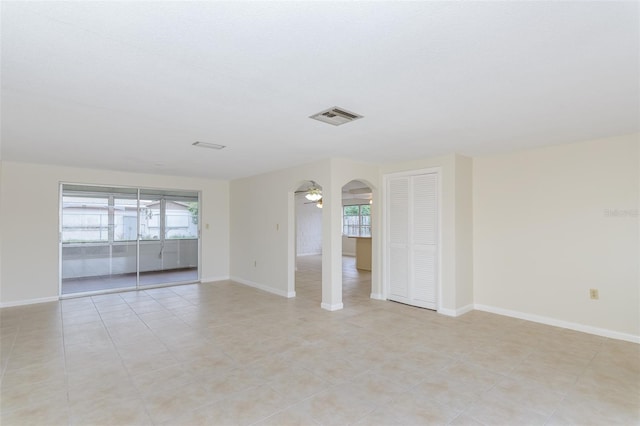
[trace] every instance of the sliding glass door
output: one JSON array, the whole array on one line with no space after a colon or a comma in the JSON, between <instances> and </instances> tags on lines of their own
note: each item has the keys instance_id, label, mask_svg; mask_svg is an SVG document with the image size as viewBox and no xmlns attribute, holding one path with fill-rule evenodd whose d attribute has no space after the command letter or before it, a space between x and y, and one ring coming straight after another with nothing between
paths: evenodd
<instances>
[{"instance_id":1,"label":"sliding glass door","mask_svg":"<svg viewBox=\"0 0 640 426\"><path fill-rule=\"evenodd\" d=\"M61 291L63 295L77 293L100 292L174 283L193 282L198 280L198 251L199 247L198 216L199 197L197 192L153 190L133 188L105 187L63 184L61 194Z\"/></svg>"},{"instance_id":2,"label":"sliding glass door","mask_svg":"<svg viewBox=\"0 0 640 426\"><path fill-rule=\"evenodd\" d=\"M198 195L172 191L140 190L140 285L153 285L174 282L195 281L198 277Z\"/></svg>"}]
</instances>

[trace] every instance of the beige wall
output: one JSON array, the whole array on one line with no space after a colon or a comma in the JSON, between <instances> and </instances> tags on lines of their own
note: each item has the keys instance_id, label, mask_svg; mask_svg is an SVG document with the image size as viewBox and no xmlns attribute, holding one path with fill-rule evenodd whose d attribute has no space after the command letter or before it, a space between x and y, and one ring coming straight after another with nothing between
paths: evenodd
<instances>
[{"instance_id":1,"label":"beige wall","mask_svg":"<svg viewBox=\"0 0 640 426\"><path fill-rule=\"evenodd\" d=\"M0 226L2 237L0 248L2 252L0 286L0 302L4 305L26 301L57 297L59 292L59 246L58 242L59 216L59 182L180 189L202 191L201 219L203 225L208 224L210 229L202 228L202 257L201 274L203 281L227 278L229 274L229 205L229 182L203 179L141 174L8 162L2 162L0 182Z\"/></svg>"},{"instance_id":2,"label":"beige wall","mask_svg":"<svg viewBox=\"0 0 640 426\"><path fill-rule=\"evenodd\" d=\"M473 223L474 239L474 300L479 308L610 336L638 340L640 325L638 221L639 189L639 134L474 159L473 175L474 187ZM589 288L599 289L600 300L589 300Z\"/></svg>"},{"instance_id":3,"label":"beige wall","mask_svg":"<svg viewBox=\"0 0 640 426\"><path fill-rule=\"evenodd\" d=\"M473 159L456 154L455 182L456 187L455 194L455 277L456 305L458 309L472 306L474 301L473 288Z\"/></svg>"},{"instance_id":4,"label":"beige wall","mask_svg":"<svg viewBox=\"0 0 640 426\"><path fill-rule=\"evenodd\" d=\"M624 339L640 341L639 209L640 205L640 134L470 159L455 154L381 166L334 159L230 182L6 162L0 162L0 305L58 296L58 182L187 189L203 191L202 222L211 226L202 230L202 281L232 276L241 281L285 296L293 294L295 235L293 192L304 180L316 180L325 192L323 215L323 307L336 310L341 303L341 186L356 178L374 187L372 297L382 297L381 262L382 175L389 173L435 167L442 169L442 312L451 315L461 314L471 307ZM598 288L600 300L589 300L589 288Z\"/></svg>"},{"instance_id":5,"label":"beige wall","mask_svg":"<svg viewBox=\"0 0 640 426\"><path fill-rule=\"evenodd\" d=\"M295 258L295 211L293 193L304 181L315 180L323 189L322 228L322 274L323 290L321 303L327 310L339 309L342 304L342 233L341 224L342 186L352 180L357 179L370 184L374 189L374 199L377 191L378 170L376 166L340 159L329 159L298 167L231 181L231 276L238 281L278 294L291 297L295 294L294 282ZM378 286L377 272L373 269L372 276L373 285ZM374 268L379 267L374 259ZM372 219L376 225L375 214Z\"/></svg>"},{"instance_id":6,"label":"beige wall","mask_svg":"<svg viewBox=\"0 0 640 426\"><path fill-rule=\"evenodd\" d=\"M326 191L328 187L330 170L328 160L294 169L288 169L247 178L234 180L230 184L231 189L230 208L231 243L230 248L231 259L230 268L231 276L238 281L284 296L293 296L294 289L289 270L289 258L295 259L295 247L289 247L289 243L295 241L295 211L293 193L305 181L314 180ZM325 214L323 207L323 223Z\"/></svg>"}]
</instances>

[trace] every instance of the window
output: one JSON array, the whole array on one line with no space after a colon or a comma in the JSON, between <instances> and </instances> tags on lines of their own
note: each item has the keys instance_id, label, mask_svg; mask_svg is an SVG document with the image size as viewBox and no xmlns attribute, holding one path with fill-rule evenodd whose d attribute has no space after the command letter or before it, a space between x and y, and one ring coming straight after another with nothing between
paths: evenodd
<instances>
[{"instance_id":1,"label":"window","mask_svg":"<svg viewBox=\"0 0 640 426\"><path fill-rule=\"evenodd\" d=\"M92 243L135 242L139 235L140 240L187 239L198 239L198 211L199 199L197 193L154 190L142 190L138 201L138 189L128 188L93 187L79 185L65 185L63 189L62 200L62 242L71 244Z\"/></svg>"},{"instance_id":2,"label":"window","mask_svg":"<svg viewBox=\"0 0 640 426\"><path fill-rule=\"evenodd\" d=\"M108 198L104 197L95 197L89 196L85 197L65 196L63 200L62 241L66 243L81 242L105 242L109 240Z\"/></svg>"},{"instance_id":3,"label":"window","mask_svg":"<svg viewBox=\"0 0 640 426\"><path fill-rule=\"evenodd\" d=\"M371 207L368 203L363 205L355 205L343 206L343 234L347 236L371 237Z\"/></svg>"},{"instance_id":4,"label":"window","mask_svg":"<svg viewBox=\"0 0 640 426\"><path fill-rule=\"evenodd\" d=\"M165 239L197 239L197 223L198 205L197 200L189 202L168 200L166 202L165 225Z\"/></svg>"}]
</instances>

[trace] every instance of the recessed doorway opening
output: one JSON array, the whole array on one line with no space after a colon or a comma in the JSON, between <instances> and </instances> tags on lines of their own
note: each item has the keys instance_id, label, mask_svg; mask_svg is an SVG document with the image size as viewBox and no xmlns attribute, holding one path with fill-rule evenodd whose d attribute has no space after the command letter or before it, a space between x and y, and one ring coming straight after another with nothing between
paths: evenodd
<instances>
[{"instance_id":1,"label":"recessed doorway opening","mask_svg":"<svg viewBox=\"0 0 640 426\"><path fill-rule=\"evenodd\" d=\"M342 247L343 263L342 267L343 277L342 281L343 301L347 303L367 302L372 292L371 280L372 270L372 219L373 191L369 184L359 180L352 180L343 186L342 191Z\"/></svg>"},{"instance_id":2,"label":"recessed doorway opening","mask_svg":"<svg viewBox=\"0 0 640 426\"><path fill-rule=\"evenodd\" d=\"M295 219L295 292L297 300L309 301L310 305L316 306L322 301L322 246L323 240L322 211L322 187L314 181L304 181L294 193Z\"/></svg>"}]
</instances>

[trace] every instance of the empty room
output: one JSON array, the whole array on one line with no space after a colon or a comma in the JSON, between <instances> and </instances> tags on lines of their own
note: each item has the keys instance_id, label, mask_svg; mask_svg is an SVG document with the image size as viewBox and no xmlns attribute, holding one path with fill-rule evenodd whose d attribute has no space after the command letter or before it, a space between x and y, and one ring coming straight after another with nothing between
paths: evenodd
<instances>
[{"instance_id":1,"label":"empty room","mask_svg":"<svg viewBox=\"0 0 640 426\"><path fill-rule=\"evenodd\" d=\"M640 3L633 1L228 2L210 1L4 1L0 2L0 425L640 425Z\"/></svg>"}]
</instances>

